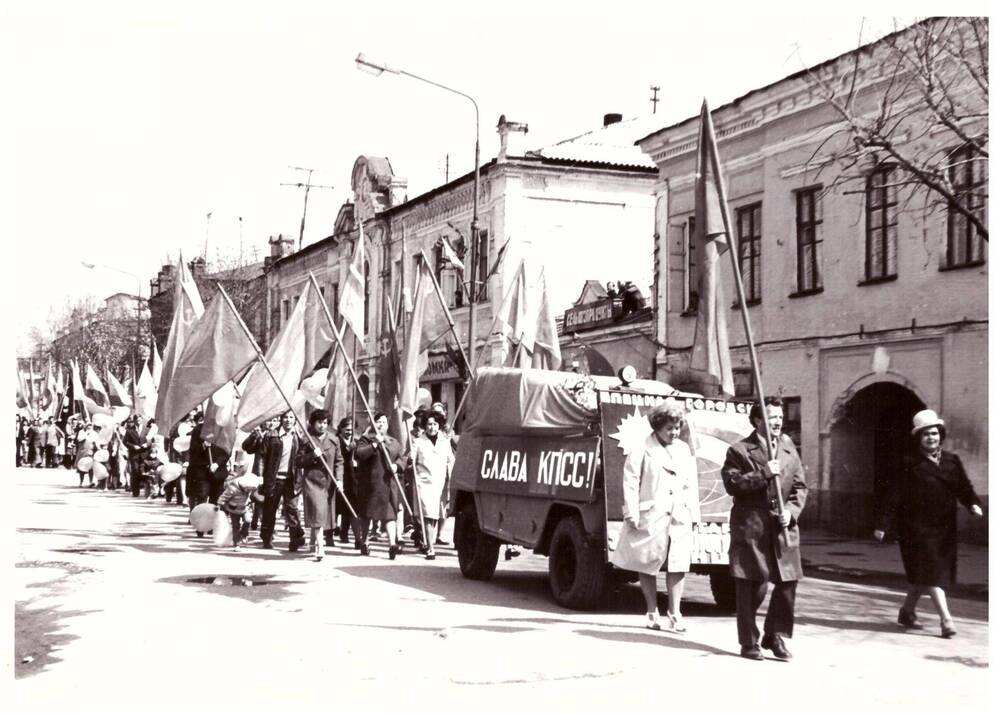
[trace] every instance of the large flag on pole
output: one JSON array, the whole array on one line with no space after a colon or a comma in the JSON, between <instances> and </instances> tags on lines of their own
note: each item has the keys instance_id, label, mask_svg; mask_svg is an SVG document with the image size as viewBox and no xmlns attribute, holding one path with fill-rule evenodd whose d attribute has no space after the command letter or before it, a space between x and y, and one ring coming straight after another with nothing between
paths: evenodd
<instances>
[{"instance_id":1,"label":"large flag on pole","mask_svg":"<svg viewBox=\"0 0 1000 713\"><path fill-rule=\"evenodd\" d=\"M105 388L96 372L89 363L86 368L86 377L84 391L85 395L91 399L95 404L101 407L107 407L111 405L111 400Z\"/></svg>"},{"instance_id":2,"label":"large flag on pole","mask_svg":"<svg viewBox=\"0 0 1000 713\"><path fill-rule=\"evenodd\" d=\"M237 421L240 429L247 431L271 417L283 413L288 408L282 394L294 394L304 378L313 372L334 341L334 335L325 316L322 302L323 296L316 290L313 281L309 280L287 321L268 349L265 358L280 386L280 391L261 363L255 365L241 393Z\"/></svg>"},{"instance_id":3,"label":"large flag on pole","mask_svg":"<svg viewBox=\"0 0 1000 713\"><path fill-rule=\"evenodd\" d=\"M16 404L19 409L26 409L31 416L34 416L29 400L29 393L25 381L23 373L19 365L16 368L17 383Z\"/></svg>"},{"instance_id":4,"label":"large flag on pole","mask_svg":"<svg viewBox=\"0 0 1000 713\"><path fill-rule=\"evenodd\" d=\"M429 321L427 313L435 298L432 274L429 269L425 260L421 260L418 265L413 300L413 308L407 328L403 352L401 356L400 407L407 416L413 414L417 408L417 394L419 386L419 378L427 368L427 341L425 337L426 327Z\"/></svg>"},{"instance_id":5,"label":"large flag on pole","mask_svg":"<svg viewBox=\"0 0 1000 713\"><path fill-rule=\"evenodd\" d=\"M726 313L729 308L725 303L718 267L719 258L730 247L722 212L728 209L719 198L725 195L723 177L712 170L712 159L716 141L708 105L705 101L702 106L695 171L695 229L694 241L698 271L698 298L696 324L690 366L691 371L703 373L718 383L724 396L731 397L735 394L730 357Z\"/></svg>"},{"instance_id":6,"label":"large flag on pole","mask_svg":"<svg viewBox=\"0 0 1000 713\"><path fill-rule=\"evenodd\" d=\"M512 355L512 363L522 368L558 369L561 364L561 354L555 322L555 315L547 289L544 268L534 268L526 258L521 263L515 274L514 281L498 311L500 332L505 336L505 345L502 351L504 363Z\"/></svg>"},{"instance_id":7,"label":"large flag on pole","mask_svg":"<svg viewBox=\"0 0 1000 713\"><path fill-rule=\"evenodd\" d=\"M187 335L184 350L175 363L169 389L160 390L157 407L157 422L161 432L167 432L187 413L221 388L227 382L236 378L258 358L254 347L240 325L239 319L225 300L220 286L220 293Z\"/></svg>"},{"instance_id":8,"label":"large flag on pole","mask_svg":"<svg viewBox=\"0 0 1000 713\"><path fill-rule=\"evenodd\" d=\"M157 401L157 395L156 386L147 364L144 363L138 382L136 383L134 403L134 412L145 420L155 417Z\"/></svg>"},{"instance_id":9,"label":"large flag on pole","mask_svg":"<svg viewBox=\"0 0 1000 713\"><path fill-rule=\"evenodd\" d=\"M114 377L113 373L107 370L107 379L109 390L110 405L115 406L122 406L129 407L132 401L127 390L121 382Z\"/></svg>"},{"instance_id":10,"label":"large flag on pole","mask_svg":"<svg viewBox=\"0 0 1000 713\"><path fill-rule=\"evenodd\" d=\"M351 398L354 391L354 385L350 376L349 363L339 348L333 348L327 375L324 400L324 407L335 421L345 417L353 416ZM346 323L341 323L340 333L345 350L352 351L354 335L348 332Z\"/></svg>"},{"instance_id":11,"label":"large flag on pole","mask_svg":"<svg viewBox=\"0 0 1000 713\"><path fill-rule=\"evenodd\" d=\"M387 292L383 299L384 305L376 377L376 400L377 408L387 414L389 425L388 434L398 439L403 438L404 427L399 410L400 376L400 365L395 322L391 302Z\"/></svg>"},{"instance_id":12,"label":"large flag on pole","mask_svg":"<svg viewBox=\"0 0 1000 713\"><path fill-rule=\"evenodd\" d=\"M339 302L339 312L354 333L359 344L363 345L365 337L365 305L364 244L363 221L359 218L357 222L359 233L352 260L349 267L348 274L341 291Z\"/></svg>"},{"instance_id":13,"label":"large flag on pole","mask_svg":"<svg viewBox=\"0 0 1000 713\"><path fill-rule=\"evenodd\" d=\"M169 392L173 387L176 364L184 350L190 334L196 321L202 316L205 310L196 284L182 256L179 255L177 274L174 291L174 312L170 330L164 352L160 380L153 379L158 388L158 397L156 415L156 421L161 432L167 433L177 421L168 423L168 417L173 417L163 409L175 406L176 401L170 397ZM154 371L156 366L154 346ZM180 419L182 413L176 418Z\"/></svg>"}]
</instances>

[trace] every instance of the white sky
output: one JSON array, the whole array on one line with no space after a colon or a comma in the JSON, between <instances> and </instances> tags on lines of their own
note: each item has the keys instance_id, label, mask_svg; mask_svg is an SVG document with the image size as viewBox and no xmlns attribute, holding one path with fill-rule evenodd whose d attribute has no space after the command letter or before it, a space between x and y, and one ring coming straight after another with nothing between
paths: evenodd
<instances>
[{"instance_id":1,"label":"white sky","mask_svg":"<svg viewBox=\"0 0 1000 713\"><path fill-rule=\"evenodd\" d=\"M472 169L473 115L467 101L410 79L387 75L377 78L355 69L357 52L468 92L479 101L484 163L497 153L496 121L500 114L529 124L528 145L536 147L598 127L606 111L632 116L651 111L649 85L659 84L664 126L696 113L704 95L713 106L856 46L866 3L837 2L841 15L793 15L816 4L782 6L754 3L757 13L735 14L712 2L712 15L683 15L669 2L399 2L392 0L363 4L324 2L91 2L6 2L0 11L3 209L0 213L7 253L8 333L16 342L70 297L135 291L135 279L109 270L86 271L80 261L112 266L139 275L143 292L163 261L175 261L178 248L192 257L205 249L206 215L210 210L209 259L239 253L238 216L243 216L244 257L267 254L267 236L281 232L298 235L303 191L278 185L305 179L288 165L317 168L312 181L336 188L310 192L306 244L330 234L338 208L349 195L350 171L358 154L387 155L397 175L408 177L411 197L443 182L445 154L451 155L451 177ZM905 20L935 11L931 2L879 3L886 15L864 21L866 40L891 29L891 12ZM937 3L937 11L986 13L987 3Z\"/></svg>"}]
</instances>

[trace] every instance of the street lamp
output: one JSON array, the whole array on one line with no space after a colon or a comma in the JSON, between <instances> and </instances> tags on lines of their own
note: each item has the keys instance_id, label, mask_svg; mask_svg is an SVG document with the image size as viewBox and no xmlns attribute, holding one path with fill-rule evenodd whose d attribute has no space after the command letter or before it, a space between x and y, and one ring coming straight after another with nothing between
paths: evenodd
<instances>
[{"instance_id":1,"label":"street lamp","mask_svg":"<svg viewBox=\"0 0 1000 713\"><path fill-rule=\"evenodd\" d=\"M99 268L116 272L135 278L137 287L136 294L136 336L135 345L132 358L132 365L133 379L137 382L139 376L136 370L138 359L139 346L141 341L141 280L136 274L119 268L107 265L89 263L81 260L81 265L86 268L92 270Z\"/></svg>"},{"instance_id":2,"label":"street lamp","mask_svg":"<svg viewBox=\"0 0 1000 713\"><path fill-rule=\"evenodd\" d=\"M365 57L363 53L359 53L355 61L358 70L378 76L386 72L411 78L463 97L471 102L475 111L476 136L475 141L475 159L473 197L473 209L471 223L471 274L469 288L469 316L468 353L470 361L475 362L476 350L475 342L476 328L476 305L479 295L479 234L478 223L480 156L479 123L479 108L475 100L469 95L456 89L404 70L375 62ZM470 380L473 376L470 372L468 376Z\"/></svg>"}]
</instances>

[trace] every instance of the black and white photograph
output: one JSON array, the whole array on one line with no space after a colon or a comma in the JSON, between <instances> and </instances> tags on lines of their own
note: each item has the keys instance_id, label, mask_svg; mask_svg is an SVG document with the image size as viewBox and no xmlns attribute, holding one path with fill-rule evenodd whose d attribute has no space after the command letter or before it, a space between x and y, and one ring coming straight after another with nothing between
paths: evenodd
<instances>
[{"instance_id":1,"label":"black and white photograph","mask_svg":"<svg viewBox=\"0 0 1000 713\"><path fill-rule=\"evenodd\" d=\"M991 697L989 610L989 2L711 3L429 0L425 2L14 0L0 8L7 360L16 367L15 448L4 456L6 587L12 606L2 698L6 711L288 711L367 706L393 710L621 710L626 707L780 711L987 711Z\"/></svg>"}]
</instances>

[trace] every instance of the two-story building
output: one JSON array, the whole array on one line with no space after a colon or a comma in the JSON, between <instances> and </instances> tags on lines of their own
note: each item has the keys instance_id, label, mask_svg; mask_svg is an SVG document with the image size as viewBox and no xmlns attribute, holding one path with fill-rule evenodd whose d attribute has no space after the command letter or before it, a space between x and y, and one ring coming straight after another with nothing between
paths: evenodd
<instances>
[{"instance_id":1,"label":"two-story building","mask_svg":"<svg viewBox=\"0 0 1000 713\"><path fill-rule=\"evenodd\" d=\"M653 214L653 188L657 170L634 142L653 127L652 117L622 121L620 115L608 114L599 129L537 150L526 150L528 125L500 118L497 129L500 141L498 155L481 166L478 217L479 262L472 266L470 230L473 201L473 173L469 173L410 199L405 196L406 181L396 176L387 158L359 156L352 171L353 203L342 207L331 236L292 253L289 245L275 241L267 272L269 335L277 333L301 293L310 271L314 273L331 307L335 309L357 238L356 213L364 220L367 338L358 353L362 381L374 396L375 370L387 294L394 305L401 294L412 294L418 259L424 253L435 270L463 347L467 347L470 308L461 284L473 278L486 284L476 310L476 350L488 348L480 365L496 364L500 347L499 338L490 338L490 327L523 256L530 255L545 266L546 282L557 313L573 305L583 280L629 280L646 288L652 284L650 224ZM460 400L464 383L448 349L432 349L422 384L452 409ZM464 272L442 259L442 238L447 238L459 253L464 253ZM506 245L501 261L496 257Z\"/></svg>"},{"instance_id":2,"label":"two-story building","mask_svg":"<svg viewBox=\"0 0 1000 713\"><path fill-rule=\"evenodd\" d=\"M917 92L918 83L905 84L894 71L885 42L877 42L746 94L713 110L734 235L730 235L743 276L752 333L759 352L764 390L785 398L787 429L799 445L811 491L807 510L812 521L855 536L870 533L887 484L897 474L903 452L913 446L910 436L912 414L923 408L934 408L947 422L946 448L959 453L980 496L988 494L987 461L987 244L964 217L919 186L904 201L904 174L892 157L866 146L866 154L849 158L853 179L846 180L844 157L831 155L830 136L844 125L822 89L840 84L846 93L854 76L859 115L875 113L891 82L911 89L894 100L908 103L899 140L923 142L915 148L935 152L951 163L946 169L958 186L967 165L970 188L985 189L985 171L962 159L964 146L946 127L924 128L931 119ZM695 157L699 117L695 116L652 133L637 142L659 167L656 195L656 338L661 344L657 358L662 378L679 387L705 388L688 370L697 309L697 279L693 245ZM753 394L746 338L735 296L730 257L720 260L724 293L735 303L727 321L738 397ZM985 539L985 526L963 516L959 523L966 537Z\"/></svg>"}]
</instances>

